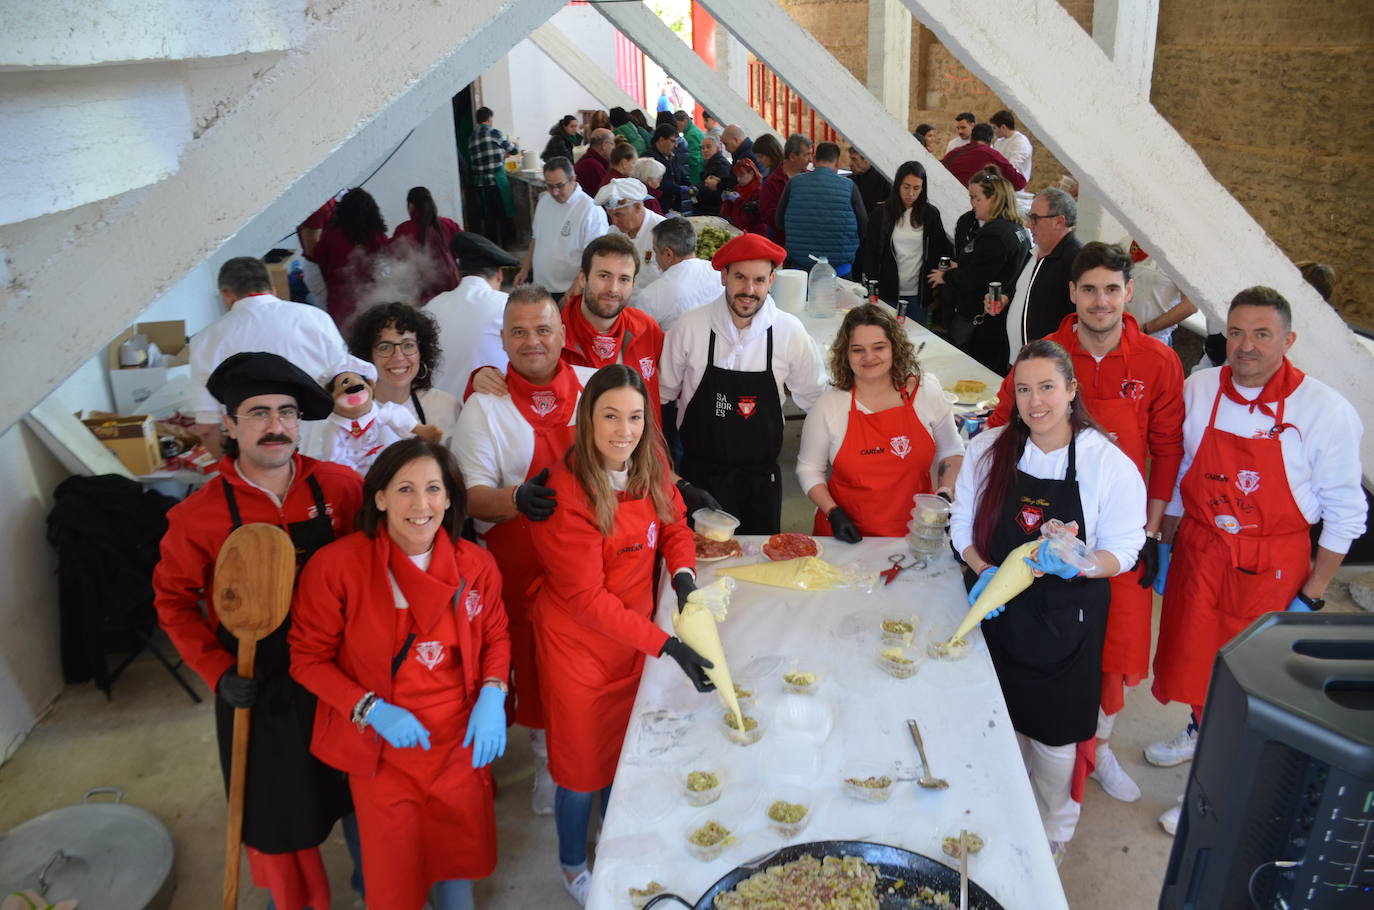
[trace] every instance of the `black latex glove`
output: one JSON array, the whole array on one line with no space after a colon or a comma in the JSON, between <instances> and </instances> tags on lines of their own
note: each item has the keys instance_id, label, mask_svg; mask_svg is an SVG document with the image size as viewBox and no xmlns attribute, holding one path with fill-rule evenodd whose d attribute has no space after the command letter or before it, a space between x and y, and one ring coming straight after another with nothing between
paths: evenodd
<instances>
[{"instance_id":1,"label":"black latex glove","mask_svg":"<svg viewBox=\"0 0 1374 910\"><path fill-rule=\"evenodd\" d=\"M677 487L684 501L688 515L700 509L722 510L721 505L710 492L703 488L690 483L683 478L677 482Z\"/></svg>"},{"instance_id":2,"label":"black latex glove","mask_svg":"<svg viewBox=\"0 0 1374 910\"><path fill-rule=\"evenodd\" d=\"M519 512L532 521L542 521L548 519L554 512L556 505L556 491L544 485L548 480L549 469L545 468L537 475L519 486L515 493L515 503Z\"/></svg>"},{"instance_id":3,"label":"black latex glove","mask_svg":"<svg viewBox=\"0 0 1374 910\"><path fill-rule=\"evenodd\" d=\"M853 544L862 541L862 535L842 507L836 505L828 514L828 518L834 538L842 542Z\"/></svg>"},{"instance_id":4,"label":"black latex glove","mask_svg":"<svg viewBox=\"0 0 1374 910\"><path fill-rule=\"evenodd\" d=\"M683 670L698 692L707 692L715 690L715 685L704 675L704 669L713 668L713 663L699 655L696 651L676 637L669 637L662 647L659 656L668 656L675 660Z\"/></svg>"},{"instance_id":5,"label":"black latex glove","mask_svg":"<svg viewBox=\"0 0 1374 910\"><path fill-rule=\"evenodd\" d=\"M677 596L677 606L679 613L683 610L687 602L688 597L697 587L694 578L691 573L683 571L675 574L672 579L672 584Z\"/></svg>"},{"instance_id":6,"label":"black latex glove","mask_svg":"<svg viewBox=\"0 0 1374 910\"><path fill-rule=\"evenodd\" d=\"M228 704L235 708L250 708L255 704L258 693L258 681L253 678L246 678L238 675L234 669L230 668L223 673L218 682L216 689L217 695Z\"/></svg>"},{"instance_id":7,"label":"black latex glove","mask_svg":"<svg viewBox=\"0 0 1374 910\"><path fill-rule=\"evenodd\" d=\"M1148 589L1152 586L1157 575L1160 563L1159 548L1159 540L1147 537L1139 553L1137 566L1140 570L1140 577L1138 581L1140 587Z\"/></svg>"}]
</instances>

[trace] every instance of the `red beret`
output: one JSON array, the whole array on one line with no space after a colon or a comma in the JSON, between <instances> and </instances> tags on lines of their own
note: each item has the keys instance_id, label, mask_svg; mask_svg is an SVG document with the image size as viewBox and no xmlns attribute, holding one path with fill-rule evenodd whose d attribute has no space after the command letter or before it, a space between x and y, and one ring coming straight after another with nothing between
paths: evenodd
<instances>
[{"instance_id":1,"label":"red beret","mask_svg":"<svg viewBox=\"0 0 1374 910\"><path fill-rule=\"evenodd\" d=\"M730 240L721 246L714 255L711 261L712 267L718 271L735 262L750 260L767 260L772 262L775 267L780 267L786 259L786 250L758 233L746 233Z\"/></svg>"}]
</instances>

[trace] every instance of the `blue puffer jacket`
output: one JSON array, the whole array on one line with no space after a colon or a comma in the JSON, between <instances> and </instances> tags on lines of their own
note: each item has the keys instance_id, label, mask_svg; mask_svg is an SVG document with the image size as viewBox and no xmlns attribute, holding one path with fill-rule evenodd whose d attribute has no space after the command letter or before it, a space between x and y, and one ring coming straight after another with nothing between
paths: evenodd
<instances>
[{"instance_id":1,"label":"blue puffer jacket","mask_svg":"<svg viewBox=\"0 0 1374 910\"><path fill-rule=\"evenodd\" d=\"M831 265L837 267L853 262L859 246L858 225L851 201L855 184L828 167L818 167L790 178L788 188L788 201L784 215L785 245L790 259L808 268L812 265L811 255L827 257Z\"/></svg>"}]
</instances>

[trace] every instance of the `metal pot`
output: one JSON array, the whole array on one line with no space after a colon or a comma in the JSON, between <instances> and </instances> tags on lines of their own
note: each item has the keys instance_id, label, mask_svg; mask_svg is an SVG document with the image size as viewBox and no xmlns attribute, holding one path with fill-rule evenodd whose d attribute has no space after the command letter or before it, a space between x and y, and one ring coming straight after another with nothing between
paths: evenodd
<instances>
[{"instance_id":1,"label":"metal pot","mask_svg":"<svg viewBox=\"0 0 1374 910\"><path fill-rule=\"evenodd\" d=\"M694 903L672 894L658 894L645 904L645 910L665 901L675 901L694 910L712 910L717 896L731 890L742 881L764 870L811 855L819 858L857 856L878 869L880 908L910 908L921 887L949 892L957 902L959 891L959 871L923 855L892 846L858 841L821 841L788 846L735 868L717 881ZM1003 910L1002 905L975 883L969 881L969 910Z\"/></svg>"},{"instance_id":2,"label":"metal pot","mask_svg":"<svg viewBox=\"0 0 1374 910\"><path fill-rule=\"evenodd\" d=\"M167 910L175 888L172 839L165 825L148 811L123 804L123 791L116 787L101 787L86 791L81 804L54 810L29 820L0 835L0 895L30 888L52 903L76 898L79 907L106 910ZM91 796L102 793L115 795L113 803L90 803Z\"/></svg>"}]
</instances>

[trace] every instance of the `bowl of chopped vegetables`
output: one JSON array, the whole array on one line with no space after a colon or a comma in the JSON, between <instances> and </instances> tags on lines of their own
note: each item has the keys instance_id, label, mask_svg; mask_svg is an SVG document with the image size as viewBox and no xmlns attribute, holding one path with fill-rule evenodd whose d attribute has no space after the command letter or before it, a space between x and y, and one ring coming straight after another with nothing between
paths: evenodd
<instances>
[{"instance_id":1,"label":"bowl of chopped vegetables","mask_svg":"<svg viewBox=\"0 0 1374 910\"><path fill-rule=\"evenodd\" d=\"M691 216L687 219L692 223L697 235L696 254L698 258L709 261L720 247L734 237L744 233L724 219L717 216L703 215L705 216Z\"/></svg>"}]
</instances>

